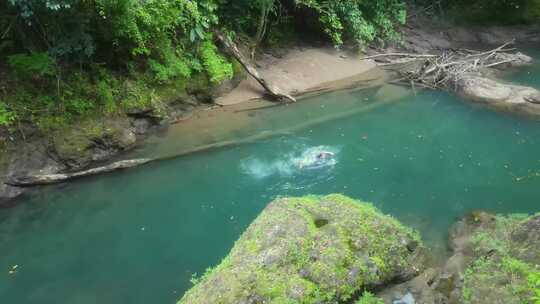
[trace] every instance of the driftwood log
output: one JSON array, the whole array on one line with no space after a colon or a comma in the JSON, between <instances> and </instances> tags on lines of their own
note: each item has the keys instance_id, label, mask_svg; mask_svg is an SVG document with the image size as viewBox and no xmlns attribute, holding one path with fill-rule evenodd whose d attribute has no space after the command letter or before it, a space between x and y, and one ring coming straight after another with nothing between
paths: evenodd
<instances>
[{"instance_id":1,"label":"driftwood log","mask_svg":"<svg viewBox=\"0 0 540 304\"><path fill-rule=\"evenodd\" d=\"M283 92L259 74L257 70L243 55L240 51L235 43L221 32L216 32L216 36L226 49L233 57L237 59L247 72L250 75L267 91L270 96L276 99L281 101L292 102L296 102L296 99L290 95Z\"/></svg>"},{"instance_id":2,"label":"driftwood log","mask_svg":"<svg viewBox=\"0 0 540 304\"><path fill-rule=\"evenodd\" d=\"M463 49L445 51L440 55L399 53L381 54L363 58L368 59L384 60L382 65L391 66L398 64L397 68L393 68L400 76L400 81L404 81L414 86L451 91L467 100L485 104L498 109L523 114L529 116L540 117L540 91L531 87L515 85L510 83L496 80L484 76L486 70L495 67L524 66L532 63L532 58L509 48L510 42L488 51L483 52Z\"/></svg>"},{"instance_id":3,"label":"driftwood log","mask_svg":"<svg viewBox=\"0 0 540 304\"><path fill-rule=\"evenodd\" d=\"M100 174L139 166L147 163L151 161L151 159L133 159L131 160L119 161L105 166L94 168L83 171L71 173L46 174L42 175L34 175L14 177L9 178L4 184L17 187L27 187L60 183L68 180Z\"/></svg>"},{"instance_id":4,"label":"driftwood log","mask_svg":"<svg viewBox=\"0 0 540 304\"><path fill-rule=\"evenodd\" d=\"M424 87L435 89L454 90L461 79L489 68L505 65L509 65L516 66L530 63L533 59L514 50L516 49L507 47L514 42L508 42L494 49L487 51L477 51L465 49L455 49L447 50L438 55L430 54L396 53L381 54L365 57L362 59L375 59L379 61L382 59L382 65L405 65L408 67L401 67L394 70L406 81Z\"/></svg>"}]
</instances>

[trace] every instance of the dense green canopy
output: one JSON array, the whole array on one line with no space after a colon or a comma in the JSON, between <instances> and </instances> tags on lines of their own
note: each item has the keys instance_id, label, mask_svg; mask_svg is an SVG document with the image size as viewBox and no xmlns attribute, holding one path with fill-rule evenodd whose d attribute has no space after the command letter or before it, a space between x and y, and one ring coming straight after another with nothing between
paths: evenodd
<instances>
[{"instance_id":1,"label":"dense green canopy","mask_svg":"<svg viewBox=\"0 0 540 304\"><path fill-rule=\"evenodd\" d=\"M352 39L361 46L377 38L391 38L396 36L395 25L406 21L406 0L274 0L134 0L10 0L0 3L0 23L1 33L0 54L4 57L19 54L45 53L53 59L79 63L102 62L114 66L124 65L131 61L143 62L162 79L181 75L187 77L193 72L204 69L204 52L212 48L212 29L219 28L246 34L261 41L273 25L309 16L316 21L318 28L338 45L346 39ZM540 0L483 0L478 1L456 0L447 0L439 2L424 1L423 5L427 6L436 4L449 12L459 9L461 17L482 21L490 20L507 23L532 21L540 12ZM218 80L225 75L214 75Z\"/></svg>"},{"instance_id":2,"label":"dense green canopy","mask_svg":"<svg viewBox=\"0 0 540 304\"><path fill-rule=\"evenodd\" d=\"M217 27L260 36L264 35L266 26L294 18L299 11L306 10L320 22L320 28L332 38L336 44L342 44L344 34L360 43L368 42L378 37L384 38L395 35L395 23L405 21L405 6L402 0L357 1L313 0L286 1L268 0L242 1L220 0L85 0L10 0L0 4L0 11L2 15L2 54L47 52L52 58L76 61L87 61L92 59L117 64L132 60L151 59L150 66L157 72L162 68L173 68L172 74L189 76L191 70L200 70L200 48L209 47L204 43L212 40L211 30Z\"/></svg>"}]
</instances>

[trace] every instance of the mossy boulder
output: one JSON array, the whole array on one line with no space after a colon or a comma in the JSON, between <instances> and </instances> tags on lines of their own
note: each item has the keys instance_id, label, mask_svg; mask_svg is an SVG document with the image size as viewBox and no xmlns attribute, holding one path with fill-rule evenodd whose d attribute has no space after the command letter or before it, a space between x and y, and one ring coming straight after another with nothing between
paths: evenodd
<instances>
[{"instance_id":1,"label":"mossy boulder","mask_svg":"<svg viewBox=\"0 0 540 304\"><path fill-rule=\"evenodd\" d=\"M535 216L514 215L502 216L480 212L473 214L462 221L461 225L467 230L472 231L469 238L463 239L462 246L468 254L468 266L463 275L463 285L461 291L462 303L540 303L540 214Z\"/></svg>"},{"instance_id":2,"label":"mossy boulder","mask_svg":"<svg viewBox=\"0 0 540 304\"><path fill-rule=\"evenodd\" d=\"M452 227L449 238L452 254L441 267L428 269L412 280L378 290L377 296L383 298L386 303L413 303L436 304L447 303L482 304L489 303L512 304L540 304L540 215L532 216L515 214L503 216L479 211L475 211L466 216Z\"/></svg>"},{"instance_id":3,"label":"mossy boulder","mask_svg":"<svg viewBox=\"0 0 540 304\"><path fill-rule=\"evenodd\" d=\"M107 119L86 120L75 127L66 128L62 130L57 130L52 138L51 152L57 160L66 166L68 170L79 170L88 167L92 162L108 160L113 156L121 152L133 148L136 142L136 136L127 118L113 118Z\"/></svg>"},{"instance_id":4,"label":"mossy boulder","mask_svg":"<svg viewBox=\"0 0 540 304\"><path fill-rule=\"evenodd\" d=\"M385 215L369 204L356 201L341 195L331 195L322 197L312 196L297 198L280 198L270 203L243 234L229 254L218 266L204 275L195 286L184 295L178 304L213 303L331 303L351 300L355 296L359 296L363 290L395 281L408 279L418 273L423 264L424 249L417 233L401 224L393 218Z\"/></svg>"}]
</instances>

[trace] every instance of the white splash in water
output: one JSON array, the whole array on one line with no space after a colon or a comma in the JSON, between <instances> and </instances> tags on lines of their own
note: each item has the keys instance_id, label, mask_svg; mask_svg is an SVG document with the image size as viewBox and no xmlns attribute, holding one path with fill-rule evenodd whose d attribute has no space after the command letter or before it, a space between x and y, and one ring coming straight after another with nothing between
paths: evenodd
<instances>
[{"instance_id":1,"label":"white splash in water","mask_svg":"<svg viewBox=\"0 0 540 304\"><path fill-rule=\"evenodd\" d=\"M340 152L338 148L327 146L316 146L305 149L302 151L297 151L287 154L280 158L268 161L253 157L246 159L241 162L241 169L247 174L259 179L262 179L271 176L278 175L283 177L287 177L310 170L330 168L337 164L337 154ZM320 157L323 153L326 157Z\"/></svg>"},{"instance_id":2,"label":"white splash in water","mask_svg":"<svg viewBox=\"0 0 540 304\"><path fill-rule=\"evenodd\" d=\"M307 149L298 157L292 159L294 166L299 169L303 169L307 170L318 169L335 166L337 163L336 155L338 151L337 149L327 146L318 146Z\"/></svg>"},{"instance_id":3,"label":"white splash in water","mask_svg":"<svg viewBox=\"0 0 540 304\"><path fill-rule=\"evenodd\" d=\"M241 166L242 170L246 173L260 179L268 177L272 175L276 175L289 176L293 174L293 169L290 163L286 161L282 160L278 160L271 162L266 162L255 158L251 158L241 162Z\"/></svg>"}]
</instances>

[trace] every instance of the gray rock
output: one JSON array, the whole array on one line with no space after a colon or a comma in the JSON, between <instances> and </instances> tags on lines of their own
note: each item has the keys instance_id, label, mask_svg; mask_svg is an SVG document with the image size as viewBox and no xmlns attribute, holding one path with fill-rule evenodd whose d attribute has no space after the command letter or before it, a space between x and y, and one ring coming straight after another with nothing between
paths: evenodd
<instances>
[{"instance_id":1,"label":"gray rock","mask_svg":"<svg viewBox=\"0 0 540 304\"><path fill-rule=\"evenodd\" d=\"M394 304L415 304L416 302L414 296L409 292L404 296L399 299L394 300L393 303Z\"/></svg>"},{"instance_id":2,"label":"gray rock","mask_svg":"<svg viewBox=\"0 0 540 304\"><path fill-rule=\"evenodd\" d=\"M514 244L518 244L517 246L513 246L513 250L514 256L519 258L522 260L532 264L540 265L540 214L532 217L517 227L511 234L511 239Z\"/></svg>"},{"instance_id":3,"label":"gray rock","mask_svg":"<svg viewBox=\"0 0 540 304\"><path fill-rule=\"evenodd\" d=\"M143 135L147 134L150 129L154 124L152 120L147 118L137 118L139 119L134 119L131 123L132 127L133 125L134 133L137 135Z\"/></svg>"},{"instance_id":4,"label":"gray rock","mask_svg":"<svg viewBox=\"0 0 540 304\"><path fill-rule=\"evenodd\" d=\"M62 131L58 131L55 135L49 148L54 158L59 162L65 165L69 171L77 171L89 167L93 162L100 161L105 161L122 152L132 149L135 145L137 140L136 135L127 118L119 118L115 119L107 119L99 121L90 121L75 127Z\"/></svg>"},{"instance_id":5,"label":"gray rock","mask_svg":"<svg viewBox=\"0 0 540 304\"><path fill-rule=\"evenodd\" d=\"M536 117L540 116L540 91L534 88L530 87L513 85L500 82L475 75L465 75L457 81L456 91L463 98L476 102L483 103L498 109L532 116Z\"/></svg>"},{"instance_id":6,"label":"gray rock","mask_svg":"<svg viewBox=\"0 0 540 304\"><path fill-rule=\"evenodd\" d=\"M9 186L4 183L12 176L31 174L47 174L60 171L66 167L57 162L48 155L47 150L47 146L44 140L35 140L27 143L23 142L18 144L16 148L13 147L6 149L0 168L1 175L0 176L0 205L7 204L11 202L25 192L25 189Z\"/></svg>"},{"instance_id":7,"label":"gray rock","mask_svg":"<svg viewBox=\"0 0 540 304\"><path fill-rule=\"evenodd\" d=\"M31 138L27 138L26 142L21 139L17 144L10 144L2 156L0 164L0 204L10 203L27 190L3 184L16 177L27 176L40 176L54 174L66 171L76 171L86 168L95 162L105 161L118 154L134 147L137 139L134 131L130 125L127 118L113 120L110 119L85 123L62 131L57 131L50 142L45 138L41 138L35 134Z\"/></svg>"},{"instance_id":8,"label":"gray rock","mask_svg":"<svg viewBox=\"0 0 540 304\"><path fill-rule=\"evenodd\" d=\"M399 304L410 303L433 304L437 304L446 303L446 297L437 290L434 285L439 273L438 269L430 268L411 280L403 283L388 287L377 293L377 296L384 299L385 303Z\"/></svg>"}]
</instances>

